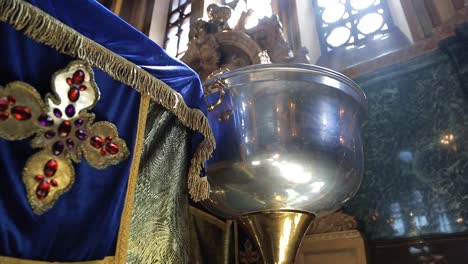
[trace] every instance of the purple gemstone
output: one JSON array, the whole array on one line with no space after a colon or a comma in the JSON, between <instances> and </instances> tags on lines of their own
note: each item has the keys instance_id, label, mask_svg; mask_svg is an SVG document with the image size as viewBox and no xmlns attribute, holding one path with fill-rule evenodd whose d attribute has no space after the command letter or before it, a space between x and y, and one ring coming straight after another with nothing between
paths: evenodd
<instances>
[{"instance_id":1,"label":"purple gemstone","mask_svg":"<svg viewBox=\"0 0 468 264\"><path fill-rule=\"evenodd\" d=\"M81 127L83 125L84 121L84 120L80 118L76 120L75 121L74 123L76 127Z\"/></svg>"},{"instance_id":2,"label":"purple gemstone","mask_svg":"<svg viewBox=\"0 0 468 264\"><path fill-rule=\"evenodd\" d=\"M50 130L48 131L44 134L44 136L45 138L50 139L54 137L56 133L54 132L56 131Z\"/></svg>"},{"instance_id":3,"label":"purple gemstone","mask_svg":"<svg viewBox=\"0 0 468 264\"><path fill-rule=\"evenodd\" d=\"M72 141L74 140L68 139L67 138L66 143L69 149L73 149L75 146L74 142Z\"/></svg>"},{"instance_id":4,"label":"purple gemstone","mask_svg":"<svg viewBox=\"0 0 468 264\"><path fill-rule=\"evenodd\" d=\"M60 109L56 108L53 110L54 115L58 118L61 118L62 116L62 111L61 113Z\"/></svg>"},{"instance_id":5,"label":"purple gemstone","mask_svg":"<svg viewBox=\"0 0 468 264\"><path fill-rule=\"evenodd\" d=\"M38 120L41 126L52 126L54 123L53 118L48 115L44 113L42 114L38 117Z\"/></svg>"},{"instance_id":6,"label":"purple gemstone","mask_svg":"<svg viewBox=\"0 0 468 264\"><path fill-rule=\"evenodd\" d=\"M85 140L86 140L87 136L87 132L84 130L78 129L77 131L76 129L75 135L78 139L82 141Z\"/></svg>"},{"instance_id":7,"label":"purple gemstone","mask_svg":"<svg viewBox=\"0 0 468 264\"><path fill-rule=\"evenodd\" d=\"M64 143L61 141L56 141L52 147L52 150L53 154L58 156L59 155L63 152L64 148Z\"/></svg>"},{"instance_id":8,"label":"purple gemstone","mask_svg":"<svg viewBox=\"0 0 468 264\"><path fill-rule=\"evenodd\" d=\"M66 115L69 117L73 117L75 114L75 108L74 106L70 104L70 105L67 106L65 110Z\"/></svg>"}]
</instances>

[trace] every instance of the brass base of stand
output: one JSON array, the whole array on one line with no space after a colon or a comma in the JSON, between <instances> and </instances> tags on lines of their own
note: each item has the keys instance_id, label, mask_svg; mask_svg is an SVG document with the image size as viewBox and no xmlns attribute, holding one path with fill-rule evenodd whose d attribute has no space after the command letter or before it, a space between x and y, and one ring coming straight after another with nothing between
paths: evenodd
<instances>
[{"instance_id":1,"label":"brass base of stand","mask_svg":"<svg viewBox=\"0 0 468 264\"><path fill-rule=\"evenodd\" d=\"M263 257L265 264L293 264L302 239L305 235L309 226L315 218L313 214L291 211L273 211L269 212L263 212L242 216L238 219L241 225L250 235L257 245Z\"/></svg>"}]
</instances>

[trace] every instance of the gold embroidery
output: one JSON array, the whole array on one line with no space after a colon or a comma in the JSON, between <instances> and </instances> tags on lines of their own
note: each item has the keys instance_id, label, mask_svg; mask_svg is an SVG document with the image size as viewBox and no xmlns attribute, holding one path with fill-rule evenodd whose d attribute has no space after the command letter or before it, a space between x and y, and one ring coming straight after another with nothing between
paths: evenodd
<instances>
[{"instance_id":1,"label":"gold embroidery","mask_svg":"<svg viewBox=\"0 0 468 264\"><path fill-rule=\"evenodd\" d=\"M102 151L106 149L106 145L109 149L110 144L114 144L118 146L125 146L125 142L120 138L118 136L117 128L111 123L103 121L94 124L90 129L91 133L90 134L94 136L106 140L105 144L102 148L98 148L94 147L90 144L83 144L83 152L86 159L90 164L92 166L99 169L103 169L111 165L114 165L118 163L122 160L127 158L129 154L127 150L123 151L120 151L113 155L103 155Z\"/></svg>"},{"instance_id":2,"label":"gold embroidery","mask_svg":"<svg viewBox=\"0 0 468 264\"><path fill-rule=\"evenodd\" d=\"M46 150L45 150L33 155L26 163L23 173L23 181L26 188L26 192L31 206L36 214L42 214L51 208L61 195L69 190L73 184L75 179L73 166L69 159L68 159L63 156L56 156ZM56 187L51 186L48 195L42 200L38 199L37 195L38 189L38 184L40 185L36 179L36 175L42 175L46 178L43 173L45 164L50 160L55 160L59 165L55 174L52 180L54 180L58 183Z\"/></svg>"},{"instance_id":3,"label":"gold embroidery","mask_svg":"<svg viewBox=\"0 0 468 264\"><path fill-rule=\"evenodd\" d=\"M28 199L34 213L41 214L50 209L61 195L70 189L74 182L74 169L71 161L80 162L83 155L91 166L98 169L102 169L120 162L128 157L129 153L125 143L118 135L116 127L108 122L98 122L93 124L94 114L87 112L98 102L100 94L95 82L92 69L81 61L73 61L63 70L59 71L53 76L52 93L45 96L46 103L43 103L37 91L28 84L18 81L7 84L6 88L0 90L0 138L11 140L23 139L36 134L32 141L32 147L44 149L33 155L27 162L23 171L23 181L25 185Z\"/></svg>"},{"instance_id":4,"label":"gold embroidery","mask_svg":"<svg viewBox=\"0 0 468 264\"><path fill-rule=\"evenodd\" d=\"M43 261L29 260L14 258L8 257L4 257L0 256L0 264L114 264L114 257L112 256L107 257L101 260L90 261L70 262L51 262Z\"/></svg>"},{"instance_id":5,"label":"gold embroidery","mask_svg":"<svg viewBox=\"0 0 468 264\"><path fill-rule=\"evenodd\" d=\"M0 87L0 138L11 140L18 140L27 138L36 133L36 126L35 122L40 114L44 112L46 108L42 102L41 96L34 88L27 84L19 81L8 83L5 88ZM13 107L27 107L30 117L25 113L24 119L20 120L12 116Z\"/></svg>"}]
</instances>

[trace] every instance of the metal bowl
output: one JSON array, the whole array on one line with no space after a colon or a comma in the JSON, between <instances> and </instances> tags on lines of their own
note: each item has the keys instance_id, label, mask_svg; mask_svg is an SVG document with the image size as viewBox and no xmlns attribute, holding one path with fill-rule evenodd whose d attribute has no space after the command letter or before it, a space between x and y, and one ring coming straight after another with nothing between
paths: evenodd
<instances>
[{"instance_id":1,"label":"metal bowl","mask_svg":"<svg viewBox=\"0 0 468 264\"><path fill-rule=\"evenodd\" d=\"M350 79L336 72L317 66L305 64L262 64L242 68L215 76L205 82L205 89L213 93L207 95L208 102L217 102L208 114L209 120L217 141L217 148L208 163L207 174L211 185L210 198L202 204L214 214L224 218L232 218L256 212L278 210L295 210L321 214L334 211L343 205L357 190L361 182L363 171L362 128L367 109L367 99L361 89Z\"/></svg>"}]
</instances>

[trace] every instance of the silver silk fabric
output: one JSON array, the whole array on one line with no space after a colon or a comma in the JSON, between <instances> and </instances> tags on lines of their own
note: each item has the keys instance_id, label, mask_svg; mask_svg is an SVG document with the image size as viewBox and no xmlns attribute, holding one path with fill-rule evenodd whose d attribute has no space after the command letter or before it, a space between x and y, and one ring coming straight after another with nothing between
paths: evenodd
<instances>
[{"instance_id":1,"label":"silver silk fabric","mask_svg":"<svg viewBox=\"0 0 468 264\"><path fill-rule=\"evenodd\" d=\"M189 263L189 252L190 242L188 208L187 175L190 159L190 131L179 122L176 117L153 102L149 110L146 127L144 144L137 183L133 213L131 223L127 262L132 264L141 263L147 264L154 263L174 263L178 264Z\"/></svg>"}]
</instances>

